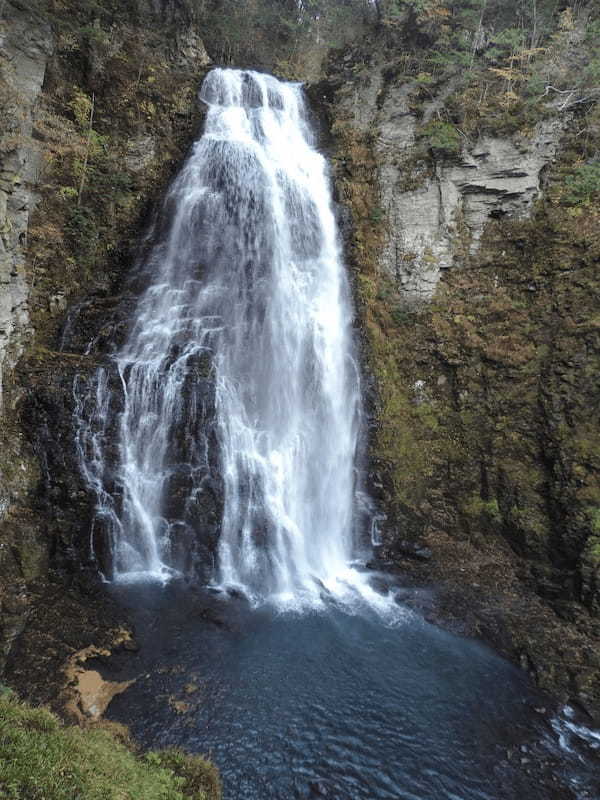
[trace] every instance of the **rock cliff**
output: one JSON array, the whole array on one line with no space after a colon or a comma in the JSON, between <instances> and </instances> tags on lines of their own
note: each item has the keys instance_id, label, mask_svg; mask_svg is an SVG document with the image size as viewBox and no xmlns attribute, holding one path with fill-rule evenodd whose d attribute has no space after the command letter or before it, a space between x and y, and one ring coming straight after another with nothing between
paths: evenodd
<instances>
[{"instance_id":1,"label":"rock cliff","mask_svg":"<svg viewBox=\"0 0 600 800\"><path fill-rule=\"evenodd\" d=\"M455 134L452 157L430 157L419 139L419 132L430 120L435 108L455 88L456 82L452 77L437 87L434 98L417 111L410 101L419 90L418 83L409 79L397 81L385 75L389 65L375 61L362 69L358 79L355 73L346 76L336 95L334 117L336 126L351 125L357 139L368 140L374 161L376 205L374 209L385 225L379 259L380 270L396 283L406 305L432 300L443 270L462 265L463 243L467 238L469 254L475 254L489 219L527 217L540 193L543 170L553 161L563 132L568 123L568 115L539 121L527 135L504 137L485 135L472 139Z\"/></svg>"},{"instance_id":2,"label":"rock cliff","mask_svg":"<svg viewBox=\"0 0 600 800\"><path fill-rule=\"evenodd\" d=\"M115 10L111 4L6 1L2 6L0 230L0 362L3 396L0 467L0 663L12 649L11 674L22 685L60 667L70 652L92 643L91 629L115 622L95 586L95 569L88 556L92 497L81 482L73 442L73 380L91 370L118 341L138 286L130 269L156 201L192 139L202 117L193 95L210 61L269 68L286 77L315 80L308 89L331 157L338 198L353 220L346 233L371 388L371 488L383 519L377 563L399 572L404 582L437 584L436 602L425 613L490 641L529 671L543 688L600 712L600 454L596 418L600 350L598 312L600 111L596 86L578 78L591 62L596 18L588 9L551 11L544 41L519 42L505 3L492 23L475 17L465 46L459 5L429 0L390 20L382 2L377 22L368 14L343 18L344 31L359 31L362 42L334 50L324 72L321 67L328 50L318 18L293 36L270 5L254 0L241 17L232 3L144 2ZM60 629L67 618L74 632L69 643ZM18 637L28 619L31 636ZM33 668L41 639L44 653Z\"/></svg>"},{"instance_id":3,"label":"rock cliff","mask_svg":"<svg viewBox=\"0 0 600 800\"><path fill-rule=\"evenodd\" d=\"M3 41L0 84L2 112L0 207L2 234L0 270L0 372L2 376L2 413L0 475L0 660L1 666L37 602L47 603L49 590L59 619L64 587L89 573L89 537L90 501L80 479L73 443L73 382L77 373L87 374L96 361L82 355L92 337L107 343L112 327L119 326L125 269L135 258L135 247L151 208L189 145L201 118L194 91L210 61L196 27L190 23L184 3L138 5L120 13L80 5L75 10L61 4L2 3L1 33ZM79 611L72 605L70 624L88 639L100 622L88 615L89 631L74 618L86 619L84 602ZM48 659L70 652L63 635L56 652L49 647ZM60 588L55 596L50 586L54 575ZM59 669L59 659L50 669Z\"/></svg>"},{"instance_id":4,"label":"rock cliff","mask_svg":"<svg viewBox=\"0 0 600 800\"><path fill-rule=\"evenodd\" d=\"M437 581L439 590L432 618L453 619L460 630L483 636L525 667L541 685L598 713L600 699L597 516L599 492L598 430L589 413L597 406L600 347L597 330L598 186L589 194L571 192L582 171L593 170L598 114L595 96L573 108L541 89L535 109L501 97L506 86L477 85L477 103L489 91L487 111L472 124L473 93L456 70L433 77L422 72L427 55L417 53L412 68L398 51L407 32L395 27L390 48L382 38L337 55L317 92L328 109L334 141L332 147L339 198L352 209L354 227L348 241L365 335L365 356L375 376L372 447L373 492L386 512L380 560L416 582ZM583 42L582 28L571 22L552 58L568 73L568 43Z\"/></svg>"},{"instance_id":5,"label":"rock cliff","mask_svg":"<svg viewBox=\"0 0 600 800\"><path fill-rule=\"evenodd\" d=\"M132 268L151 233L154 209L199 129L203 111L195 95L212 59L234 65L259 67L292 76L317 74L328 46L314 36L314 20L299 20L294 2L274 7L270 0L195 2L188 0L138 0L134 3L5 0L0 6L0 104L2 111L0 198L2 257L0 264L0 367L2 395L0 449L0 673L9 654L11 680L40 701L51 699L43 685L59 673L73 647L111 646L116 613L98 586L98 565L89 558L93 499L82 479L74 443L74 382L77 375L87 376L120 341L132 302L142 286ZM334 34L340 43L357 22L347 13Z\"/></svg>"},{"instance_id":6,"label":"rock cliff","mask_svg":"<svg viewBox=\"0 0 600 800\"><path fill-rule=\"evenodd\" d=\"M25 266L29 220L39 198L36 192L40 169L41 154L33 138L33 126L48 61L52 53L54 43L49 25L43 21L32 18L23 7L8 4L4 10L5 16L11 15L10 25L5 18L1 31L1 79L0 88L3 111L2 138L0 144L0 227L1 235L0 280L0 393L2 385L2 372L13 367L23 348L22 339L27 332L29 320L28 307L29 284Z\"/></svg>"}]
</instances>

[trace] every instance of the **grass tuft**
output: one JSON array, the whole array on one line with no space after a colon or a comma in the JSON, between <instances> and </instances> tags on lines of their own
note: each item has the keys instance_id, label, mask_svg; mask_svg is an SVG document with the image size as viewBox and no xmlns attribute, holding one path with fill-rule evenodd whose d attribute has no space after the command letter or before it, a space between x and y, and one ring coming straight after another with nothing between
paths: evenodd
<instances>
[{"instance_id":1,"label":"grass tuft","mask_svg":"<svg viewBox=\"0 0 600 800\"><path fill-rule=\"evenodd\" d=\"M107 731L99 729L84 729L63 725L55 715L43 708L33 708L20 701L11 692L0 692L0 799L5 800L221 800L221 788L217 768L204 758L173 750L136 755Z\"/></svg>"}]
</instances>

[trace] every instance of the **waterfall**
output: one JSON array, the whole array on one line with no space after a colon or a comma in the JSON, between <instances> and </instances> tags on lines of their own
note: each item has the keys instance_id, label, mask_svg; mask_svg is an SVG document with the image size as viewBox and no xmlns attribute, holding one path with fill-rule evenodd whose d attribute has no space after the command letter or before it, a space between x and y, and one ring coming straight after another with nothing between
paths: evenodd
<instances>
[{"instance_id":1,"label":"waterfall","mask_svg":"<svg viewBox=\"0 0 600 800\"><path fill-rule=\"evenodd\" d=\"M316 150L300 86L251 71L215 68L205 79L199 96L207 107L205 130L169 191L163 211L163 233L145 261L150 283L139 299L126 340L113 358L115 375L103 367L86 389L78 387L78 444L85 477L97 496L97 515L108 534L112 580L164 579L181 567L174 555L184 531L190 544L199 535L194 529L194 511L208 473L213 438L223 487L223 506L213 582L223 588L237 588L257 603L266 598L283 605L318 602L324 592L336 595L367 584L350 566L355 550L356 457L361 417L359 372L353 349L351 299L338 239L325 158ZM208 435L204 425L207 403L214 418L214 432Z\"/></svg>"}]
</instances>

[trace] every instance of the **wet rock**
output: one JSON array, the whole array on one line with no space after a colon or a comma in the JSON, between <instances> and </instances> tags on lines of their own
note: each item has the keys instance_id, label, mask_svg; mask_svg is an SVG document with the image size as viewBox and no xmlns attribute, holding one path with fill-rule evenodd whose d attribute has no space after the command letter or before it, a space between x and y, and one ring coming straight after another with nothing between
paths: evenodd
<instances>
[{"instance_id":1,"label":"wet rock","mask_svg":"<svg viewBox=\"0 0 600 800\"><path fill-rule=\"evenodd\" d=\"M407 540L401 540L394 544L394 553L403 558L415 559L421 561L430 561L433 556L431 549L418 543Z\"/></svg>"},{"instance_id":2,"label":"wet rock","mask_svg":"<svg viewBox=\"0 0 600 800\"><path fill-rule=\"evenodd\" d=\"M186 714L191 710L192 706L191 704L183 700L179 700L170 696L169 700L169 704L177 714Z\"/></svg>"},{"instance_id":3,"label":"wet rock","mask_svg":"<svg viewBox=\"0 0 600 800\"><path fill-rule=\"evenodd\" d=\"M130 652L138 652L139 649L139 645L134 638L127 638L122 642L121 646L125 651Z\"/></svg>"},{"instance_id":4,"label":"wet rock","mask_svg":"<svg viewBox=\"0 0 600 800\"><path fill-rule=\"evenodd\" d=\"M333 798L332 794L326 783L322 781L314 781L309 784L309 798Z\"/></svg>"},{"instance_id":5,"label":"wet rock","mask_svg":"<svg viewBox=\"0 0 600 800\"><path fill-rule=\"evenodd\" d=\"M134 681L115 682L103 680L99 672L92 670L83 670L77 674L76 691L79 697L78 702L78 707L83 715L95 721L102 717L114 697L122 693L134 683Z\"/></svg>"}]
</instances>

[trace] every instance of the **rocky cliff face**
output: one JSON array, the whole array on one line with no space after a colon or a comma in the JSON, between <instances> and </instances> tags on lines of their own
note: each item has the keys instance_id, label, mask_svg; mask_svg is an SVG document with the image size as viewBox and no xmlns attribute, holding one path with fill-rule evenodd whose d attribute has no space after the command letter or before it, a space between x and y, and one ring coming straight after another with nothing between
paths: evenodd
<instances>
[{"instance_id":1,"label":"rocky cliff face","mask_svg":"<svg viewBox=\"0 0 600 800\"><path fill-rule=\"evenodd\" d=\"M10 679L39 700L47 701L43 686L74 648L94 643L111 646L111 629L118 627L112 609L98 589L98 565L90 559L90 532L94 499L83 482L74 445L74 382L79 374L85 379L118 344L141 282L132 268L152 229L153 209L200 127L202 112L195 94L212 60L205 49L222 62L294 73L300 61L305 74L317 71L327 47L313 39L311 25L299 23L295 3L274 7L270 0L195 2L187 0L140 0L128 4L6 0L0 6L2 44L0 92L3 137L0 143L0 223L2 242L0 269L0 368L2 395L0 438L0 673L10 653ZM289 36L295 25L297 34L315 45L299 48L299 39Z\"/></svg>"},{"instance_id":2,"label":"rocky cliff face","mask_svg":"<svg viewBox=\"0 0 600 800\"><path fill-rule=\"evenodd\" d=\"M460 77L448 75L423 92L421 78L403 69L402 58L372 43L333 59L328 80L320 87L335 138L335 172L341 199L352 208L354 224L350 247L365 330L367 358L377 381L373 434L374 492L387 512L381 557L411 581L437 580L440 587L434 618L453 618L461 630L482 635L527 668L543 687L578 700L595 714L600 706L597 515L600 483L596 423L589 416L596 403L600 348L597 326L598 206L591 201L580 206L567 192L584 158L572 128L595 135L598 110L593 102L576 115L552 102L524 122L494 127L487 121L467 134L461 127L457 95ZM433 554L427 565L419 557Z\"/></svg>"},{"instance_id":3,"label":"rocky cliff face","mask_svg":"<svg viewBox=\"0 0 600 800\"><path fill-rule=\"evenodd\" d=\"M29 321L28 306L29 284L25 266L28 228L30 216L39 198L36 192L41 164L41 153L32 136L35 117L48 61L52 53L54 42L48 23L32 18L23 7L7 3L0 33L1 40L0 85L2 109L2 137L0 143L0 229L1 233L0 274L0 388L1 393L3 371L13 367L23 348L22 340L27 331Z\"/></svg>"},{"instance_id":4,"label":"rocky cliff face","mask_svg":"<svg viewBox=\"0 0 600 800\"><path fill-rule=\"evenodd\" d=\"M37 190L41 155L32 135L35 117L48 61L51 56L54 42L48 25L35 19L21 6L8 3L5 7L0 32L2 43L0 70L0 90L2 110L2 136L0 143L0 398L4 421L0 438L3 455L0 471L0 521L9 516L13 496L21 493L21 486L35 479L37 469L31 454L22 444L22 437L13 423L4 390L5 375L10 375L31 332L29 309L30 280L26 266L27 240L30 217L39 198ZM24 583L43 567L43 559L35 532L24 518L16 531L11 527L0 543L0 571L2 575L0 636L2 643L0 662L22 627L25 606Z\"/></svg>"},{"instance_id":5,"label":"rocky cliff face","mask_svg":"<svg viewBox=\"0 0 600 800\"><path fill-rule=\"evenodd\" d=\"M324 117L339 198L354 220L347 237L369 368L373 374L372 491L386 520L379 559L409 582L437 582L436 606L424 610L437 619L453 620L459 630L487 638L533 673L542 687L579 701L596 714L600 708L599 664L600 558L600 455L595 410L600 353L598 317L599 193L592 187L600 127L596 95L540 96L532 103L514 93L515 70L493 79L473 71L478 39L467 57L470 81L454 67L428 73L421 68L434 26L441 38L449 36L444 14L417 24L413 13L390 29L381 23L360 46L334 52L327 75L309 89L317 112ZM296 78L317 74L324 50L321 38L314 53L283 37L279 18L264 19L265 4L248 3L263 25L251 43L244 18L224 14L218 2L204 19L185 1L128 4L125 10L9 0L2 5L2 138L0 188L0 367L4 375L0 467L0 663L29 617L32 636L20 638L19 651L30 672L41 640L45 642L34 681L62 662L109 610L99 609L89 557L90 495L82 484L73 445L73 382L77 374L88 374L118 341L139 286L127 277L152 206L187 148L199 123L194 94L211 55L244 66L257 63ZM584 42L584 28L569 17L552 40L544 74L571 76ZM66 618L75 633L69 644L58 634ZM13 657L11 670L18 676L19 658Z\"/></svg>"},{"instance_id":6,"label":"rocky cliff face","mask_svg":"<svg viewBox=\"0 0 600 800\"><path fill-rule=\"evenodd\" d=\"M463 265L466 254L475 255L487 224L493 219L523 219L530 214L534 201L540 197L543 172L554 160L561 137L569 122L569 115L554 116L538 122L526 135L518 132L511 136L481 135L473 139L452 130L453 138L429 151L421 135L444 100L456 89L456 81L452 76L438 86L432 99L415 109L415 96L421 91L418 83L410 78L394 79L390 74L390 65L374 59L370 64L360 64L360 72L349 70L341 73L335 101L334 126L351 126L353 138L368 145L373 161L374 200L378 203L372 210L372 222L383 222L382 241L378 257L379 269L397 285L403 301L408 305L431 300L444 270Z\"/></svg>"},{"instance_id":7,"label":"rocky cliff face","mask_svg":"<svg viewBox=\"0 0 600 800\"><path fill-rule=\"evenodd\" d=\"M408 130L397 129L383 121L375 149L375 156L379 165L378 183L380 187L381 209L389 225L382 252L382 266L397 282L407 302L432 299L443 270L461 265L462 245L466 238L469 254L476 253L485 228L490 219L505 217L514 219L526 217L540 193L541 173L554 157L565 121L561 119L539 122L529 138L514 139L485 136L474 142L464 142L454 161L436 161L431 174L422 175L422 182L413 189L397 191L410 171L418 176L419 164L410 164L410 156L414 153L416 118L406 110ZM380 111L384 118L392 119L399 107L387 98ZM403 152L407 160L397 159Z\"/></svg>"},{"instance_id":8,"label":"rocky cliff face","mask_svg":"<svg viewBox=\"0 0 600 800\"><path fill-rule=\"evenodd\" d=\"M47 606L50 590L55 624L63 611L83 637L93 635L95 611L66 598L65 583L94 586L93 570L89 570L89 539L90 499L80 479L73 438L73 383L77 374L88 374L99 358L82 356L91 338L97 338L100 353L107 349L134 287L124 290L125 269L135 258L135 247L152 205L189 145L201 118L194 91L210 61L197 28L190 24L183 3L160 4L158 8L143 3L119 15L42 4L22 4L17 1L2 3L1 31L3 39L0 86L2 109L0 208L1 241L0 282L0 373L2 377L2 413L0 473L0 667L38 601ZM53 661L70 650L63 637L41 659ZM56 595L48 587L53 574L60 584ZM47 623L60 638L60 625Z\"/></svg>"}]
</instances>

